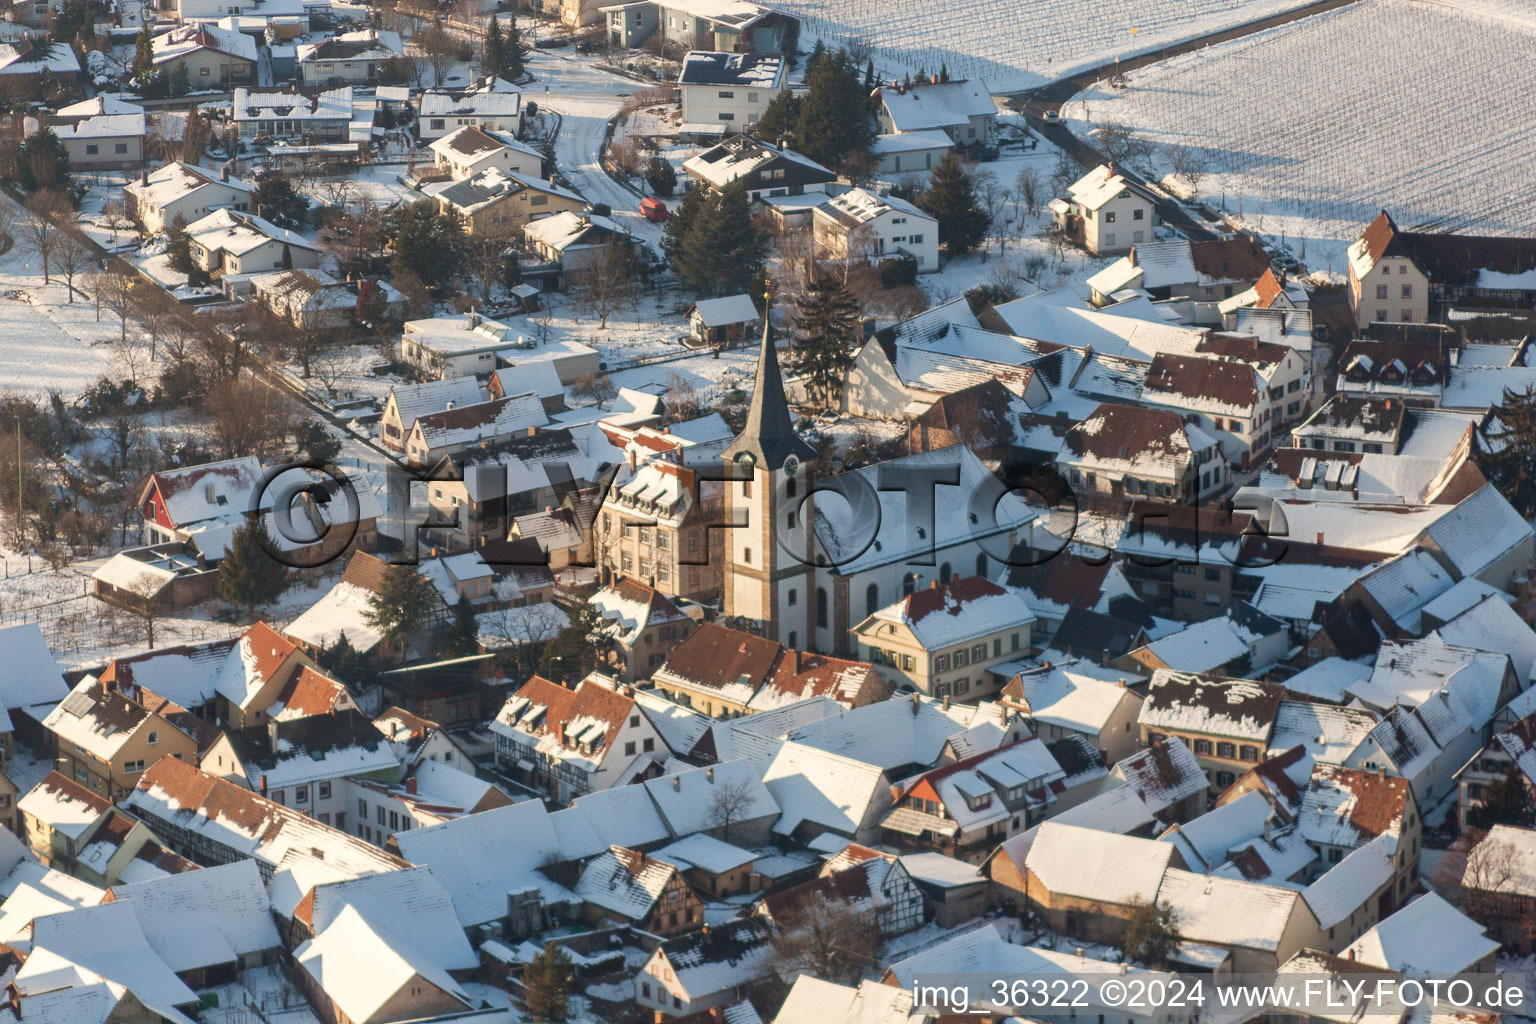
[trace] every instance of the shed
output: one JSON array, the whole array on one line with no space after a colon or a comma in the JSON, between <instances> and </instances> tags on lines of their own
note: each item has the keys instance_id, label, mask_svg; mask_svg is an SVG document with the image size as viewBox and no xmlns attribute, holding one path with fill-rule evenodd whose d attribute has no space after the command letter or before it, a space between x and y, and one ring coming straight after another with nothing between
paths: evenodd
<instances>
[{"instance_id":1,"label":"shed","mask_svg":"<svg viewBox=\"0 0 1536 1024\"><path fill-rule=\"evenodd\" d=\"M700 300L693 305L688 312L691 336L700 342L729 347L753 336L760 319L758 311L749 294L742 293L736 295Z\"/></svg>"}]
</instances>

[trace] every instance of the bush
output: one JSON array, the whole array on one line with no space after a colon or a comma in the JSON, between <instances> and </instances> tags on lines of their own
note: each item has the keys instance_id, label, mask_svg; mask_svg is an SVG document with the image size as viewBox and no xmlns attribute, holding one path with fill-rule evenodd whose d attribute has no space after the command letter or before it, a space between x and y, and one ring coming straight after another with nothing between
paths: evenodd
<instances>
[{"instance_id":1,"label":"bush","mask_svg":"<svg viewBox=\"0 0 1536 1024\"><path fill-rule=\"evenodd\" d=\"M899 257L881 261L879 265L880 283L885 289L915 284L917 279L917 260L905 257Z\"/></svg>"}]
</instances>

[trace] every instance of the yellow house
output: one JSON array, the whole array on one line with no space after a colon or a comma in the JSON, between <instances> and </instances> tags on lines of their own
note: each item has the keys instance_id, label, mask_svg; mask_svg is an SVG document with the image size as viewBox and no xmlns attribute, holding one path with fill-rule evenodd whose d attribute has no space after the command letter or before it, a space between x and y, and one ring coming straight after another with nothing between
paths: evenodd
<instances>
[{"instance_id":1,"label":"yellow house","mask_svg":"<svg viewBox=\"0 0 1536 1024\"><path fill-rule=\"evenodd\" d=\"M437 193L442 213L456 215L467 234L496 237L520 232L523 226L533 221L562 212L579 212L586 208L586 202L578 195L542 179L499 168L491 168L450 186Z\"/></svg>"},{"instance_id":2,"label":"yellow house","mask_svg":"<svg viewBox=\"0 0 1536 1024\"><path fill-rule=\"evenodd\" d=\"M147 767L167 755L195 764L198 742L171 722L167 715L185 712L181 707L129 682L105 681L87 677L44 720L44 728L53 736L56 769L86 788L113 801L126 797Z\"/></svg>"},{"instance_id":3,"label":"yellow house","mask_svg":"<svg viewBox=\"0 0 1536 1024\"><path fill-rule=\"evenodd\" d=\"M1347 250L1349 277L1349 299L1358 330L1363 330L1374 322L1403 322L1424 323L1428 321L1429 280L1413 259L1406 246L1399 242L1397 226L1386 212L1382 211Z\"/></svg>"},{"instance_id":4,"label":"yellow house","mask_svg":"<svg viewBox=\"0 0 1536 1024\"><path fill-rule=\"evenodd\" d=\"M235 731L265 724L268 719L268 711L281 695L296 672L307 667L319 673L319 668L300 648L297 643L262 622L257 622L230 652L218 673L215 685L217 692L216 704L218 717Z\"/></svg>"},{"instance_id":5,"label":"yellow house","mask_svg":"<svg viewBox=\"0 0 1536 1024\"><path fill-rule=\"evenodd\" d=\"M1001 686L990 667L1027 656L1034 615L1022 598L981 576L970 576L933 584L873 613L851 630L858 642L861 657L873 663L893 685L937 698L952 697L963 700L991 699Z\"/></svg>"},{"instance_id":6,"label":"yellow house","mask_svg":"<svg viewBox=\"0 0 1536 1024\"><path fill-rule=\"evenodd\" d=\"M84 844L83 840L113 808L108 800L54 770L18 802L20 835L45 866L72 866Z\"/></svg>"}]
</instances>

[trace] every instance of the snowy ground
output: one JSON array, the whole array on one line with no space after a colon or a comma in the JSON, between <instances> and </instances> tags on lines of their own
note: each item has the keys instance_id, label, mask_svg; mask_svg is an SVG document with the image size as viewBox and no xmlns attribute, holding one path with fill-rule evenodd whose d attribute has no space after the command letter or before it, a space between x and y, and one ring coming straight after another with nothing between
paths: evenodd
<instances>
[{"instance_id":1,"label":"snowy ground","mask_svg":"<svg viewBox=\"0 0 1536 1024\"><path fill-rule=\"evenodd\" d=\"M1060 0L983 0L958 4L932 0L910 0L896 5L885 0L784 0L780 8L802 19L801 47L806 50L818 36L835 46L852 36L874 45L876 67L884 78L925 70L931 74L945 64L954 78L984 78L995 93L1026 89L1092 67L1304 6L1307 0L1100 0L1094 3L1071 3Z\"/></svg>"},{"instance_id":2,"label":"snowy ground","mask_svg":"<svg viewBox=\"0 0 1536 1024\"><path fill-rule=\"evenodd\" d=\"M1257 232L1285 238L1312 269L1343 271L1343 250L1380 209L1387 208L1403 228L1491 234L1527 234L1536 216L1536 199L1521 179L1536 156L1536 136L1529 131L1530 112L1536 103L1536 9L1526 0L1364 0L1348 7L1166 61L1131 74L1125 90L1097 86L1065 105L1079 135L1089 122L1123 122L1154 143L1176 142L1200 148L1211 171L1198 184L1200 199L1224 208Z\"/></svg>"}]
</instances>

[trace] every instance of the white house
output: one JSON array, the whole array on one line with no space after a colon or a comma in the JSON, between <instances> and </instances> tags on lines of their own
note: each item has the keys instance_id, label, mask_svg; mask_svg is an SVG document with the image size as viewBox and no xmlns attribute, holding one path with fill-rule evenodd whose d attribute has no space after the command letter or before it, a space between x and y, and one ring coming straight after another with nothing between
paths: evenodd
<instances>
[{"instance_id":1,"label":"white house","mask_svg":"<svg viewBox=\"0 0 1536 1024\"><path fill-rule=\"evenodd\" d=\"M1099 255L1127 252L1135 245L1152 241L1157 220L1154 194L1144 186L1130 181L1107 165L1100 165L1069 186L1067 198L1054 199L1050 205L1056 225L1070 236L1079 239L1090 252Z\"/></svg>"},{"instance_id":2,"label":"white house","mask_svg":"<svg viewBox=\"0 0 1536 1024\"><path fill-rule=\"evenodd\" d=\"M688 159L684 164L684 171L692 178L718 191L737 180L744 180L749 200L757 201L778 197L827 192L828 183L837 181L835 172L794 151L745 136L735 136Z\"/></svg>"},{"instance_id":3,"label":"white house","mask_svg":"<svg viewBox=\"0 0 1536 1024\"><path fill-rule=\"evenodd\" d=\"M404 50L398 32L368 29L338 34L317 43L299 44L295 52L301 87L308 88L343 84L366 85L376 83L383 65L404 55Z\"/></svg>"},{"instance_id":4,"label":"white house","mask_svg":"<svg viewBox=\"0 0 1536 1024\"><path fill-rule=\"evenodd\" d=\"M953 143L947 131L932 129L888 133L877 136L871 146L871 154L876 162L875 170L881 175L904 175L925 177L953 148Z\"/></svg>"},{"instance_id":5,"label":"white house","mask_svg":"<svg viewBox=\"0 0 1536 1024\"><path fill-rule=\"evenodd\" d=\"M694 51L685 56L677 82L683 120L682 133L699 134L698 128L707 128L729 133L744 131L759 120L763 111L786 87L787 66L784 57L775 54L733 53Z\"/></svg>"},{"instance_id":6,"label":"white house","mask_svg":"<svg viewBox=\"0 0 1536 1024\"><path fill-rule=\"evenodd\" d=\"M1183 502L1202 502L1225 489L1228 483L1219 443L1199 426L1187 422L1176 412L1105 402L1067 431L1055 460L1062 475L1083 491L1127 498L1150 497Z\"/></svg>"},{"instance_id":7,"label":"white house","mask_svg":"<svg viewBox=\"0 0 1536 1024\"><path fill-rule=\"evenodd\" d=\"M253 38L235 29L199 23L183 25L154 38L152 44L154 66L169 75L179 67L185 67L191 89L196 90L234 83L255 81L258 58L257 47Z\"/></svg>"},{"instance_id":8,"label":"white house","mask_svg":"<svg viewBox=\"0 0 1536 1024\"><path fill-rule=\"evenodd\" d=\"M984 146L992 143L996 133L997 109L985 82L977 79L951 82L897 85L875 89L874 97L878 102L877 118L883 133L902 133L938 130L945 132L955 144Z\"/></svg>"},{"instance_id":9,"label":"white house","mask_svg":"<svg viewBox=\"0 0 1536 1024\"><path fill-rule=\"evenodd\" d=\"M419 140L424 144L444 137L465 126L474 126L489 131L507 132L515 136L522 126L521 94L515 85L494 76L486 76L470 89L459 91L432 89L422 93L419 102L417 132Z\"/></svg>"},{"instance_id":10,"label":"white house","mask_svg":"<svg viewBox=\"0 0 1536 1024\"><path fill-rule=\"evenodd\" d=\"M349 140L349 126L354 117L352 88L348 86L323 92L313 99L298 93L276 92L257 92L238 87L233 94L232 117L243 139L265 136L276 138L300 138L321 142L343 142Z\"/></svg>"},{"instance_id":11,"label":"white house","mask_svg":"<svg viewBox=\"0 0 1536 1024\"><path fill-rule=\"evenodd\" d=\"M71 169L113 169L140 166L144 161L143 142L146 133L144 112L92 116L67 125L55 125L53 130L68 153Z\"/></svg>"},{"instance_id":12,"label":"white house","mask_svg":"<svg viewBox=\"0 0 1536 1024\"><path fill-rule=\"evenodd\" d=\"M495 129L483 129L475 125L466 125L434 141L427 148L433 152L436 168L447 172L455 181L463 181L493 167L522 177L543 178L544 155L508 132Z\"/></svg>"},{"instance_id":13,"label":"white house","mask_svg":"<svg viewBox=\"0 0 1536 1024\"><path fill-rule=\"evenodd\" d=\"M813 209L813 236L818 255L824 258L874 261L903 254L913 259L920 273L939 269L937 221L911 203L892 195L881 195L855 187L830 198Z\"/></svg>"},{"instance_id":14,"label":"white house","mask_svg":"<svg viewBox=\"0 0 1536 1024\"><path fill-rule=\"evenodd\" d=\"M220 209L188 225L187 229L192 241L194 259L206 272L221 271L225 274L245 274L284 269L316 269L319 265L321 253L315 242L300 234L280 227L258 216Z\"/></svg>"},{"instance_id":15,"label":"white house","mask_svg":"<svg viewBox=\"0 0 1536 1024\"><path fill-rule=\"evenodd\" d=\"M248 210L254 186L229 175L227 169L215 173L187 163L175 162L144 174L124 188L126 203L131 213L142 225L145 231L152 234L166 230L179 215L188 225L219 209Z\"/></svg>"}]
</instances>

